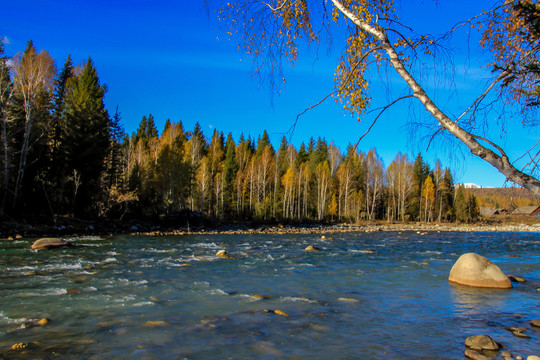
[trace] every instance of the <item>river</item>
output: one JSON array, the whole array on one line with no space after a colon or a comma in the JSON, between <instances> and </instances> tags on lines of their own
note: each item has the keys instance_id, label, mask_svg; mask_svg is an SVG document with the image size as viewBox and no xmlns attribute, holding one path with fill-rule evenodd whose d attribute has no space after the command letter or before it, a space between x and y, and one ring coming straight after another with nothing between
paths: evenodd
<instances>
[{"instance_id":1,"label":"river","mask_svg":"<svg viewBox=\"0 0 540 360\"><path fill-rule=\"evenodd\" d=\"M84 237L70 239L78 247L46 251L29 250L32 240L0 241L0 359L349 359L463 359L465 337L486 333L517 356L540 355L540 330L531 328L529 321L540 317L540 233L445 232L422 235L415 232L328 233L325 240L320 235L195 235L171 237L125 236L110 238ZM515 284L512 290L477 289L450 284L447 279L451 267L460 254L473 251L492 260L505 272L524 277L528 282ZM506 327L525 327L531 339L517 338ZM41 318L51 319L46 326L28 326ZM218 250L226 250L234 260L214 256ZM303 251L308 244L321 248L318 252ZM9 350L18 342L27 348L20 350Z\"/></svg>"}]
</instances>

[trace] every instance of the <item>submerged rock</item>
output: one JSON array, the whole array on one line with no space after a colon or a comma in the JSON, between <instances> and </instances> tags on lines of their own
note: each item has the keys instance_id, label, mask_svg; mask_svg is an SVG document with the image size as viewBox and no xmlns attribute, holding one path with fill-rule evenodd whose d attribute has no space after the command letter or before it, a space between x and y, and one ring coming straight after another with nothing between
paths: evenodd
<instances>
[{"instance_id":1,"label":"submerged rock","mask_svg":"<svg viewBox=\"0 0 540 360\"><path fill-rule=\"evenodd\" d=\"M511 282L506 275L502 272L500 268L488 259L475 253L468 253L461 255L451 269L448 280L454 283L473 287L488 288L498 288L505 289L512 288Z\"/></svg>"},{"instance_id":2,"label":"submerged rock","mask_svg":"<svg viewBox=\"0 0 540 360\"><path fill-rule=\"evenodd\" d=\"M274 313L278 315L288 317L289 315L289 314L281 310L277 309L273 311L275 312Z\"/></svg>"},{"instance_id":3,"label":"submerged rock","mask_svg":"<svg viewBox=\"0 0 540 360\"><path fill-rule=\"evenodd\" d=\"M308 251L321 251L321 249L317 247L315 247L311 245L308 246L303 250Z\"/></svg>"},{"instance_id":4,"label":"submerged rock","mask_svg":"<svg viewBox=\"0 0 540 360\"><path fill-rule=\"evenodd\" d=\"M540 319L533 319L535 320L531 320L530 323L533 327L540 327Z\"/></svg>"},{"instance_id":5,"label":"submerged rock","mask_svg":"<svg viewBox=\"0 0 540 360\"><path fill-rule=\"evenodd\" d=\"M492 358L490 357L488 357L474 350L468 349L464 352L464 354L465 356L470 359L475 360L492 360Z\"/></svg>"},{"instance_id":6,"label":"submerged rock","mask_svg":"<svg viewBox=\"0 0 540 360\"><path fill-rule=\"evenodd\" d=\"M492 338L487 335L474 335L476 336L471 336L466 339L465 344L468 348L479 351L486 350L499 350L499 345Z\"/></svg>"},{"instance_id":7,"label":"submerged rock","mask_svg":"<svg viewBox=\"0 0 540 360\"><path fill-rule=\"evenodd\" d=\"M509 274L505 275L513 282L515 282L522 283L527 281L524 278L517 276Z\"/></svg>"},{"instance_id":8,"label":"submerged rock","mask_svg":"<svg viewBox=\"0 0 540 360\"><path fill-rule=\"evenodd\" d=\"M70 242L63 239L57 238L43 238L35 241L31 247L31 249L38 250L47 250L57 248L72 246Z\"/></svg>"},{"instance_id":9,"label":"submerged rock","mask_svg":"<svg viewBox=\"0 0 540 360\"><path fill-rule=\"evenodd\" d=\"M155 321L149 321L145 322L143 326L146 327L152 327L150 328L157 327L161 327L166 326L169 324L165 321L159 320Z\"/></svg>"}]
</instances>

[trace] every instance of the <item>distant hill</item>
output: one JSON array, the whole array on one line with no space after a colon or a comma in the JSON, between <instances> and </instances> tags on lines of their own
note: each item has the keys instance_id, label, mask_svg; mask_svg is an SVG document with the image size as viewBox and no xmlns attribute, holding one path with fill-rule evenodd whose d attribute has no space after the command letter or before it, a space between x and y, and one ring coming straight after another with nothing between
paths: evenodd
<instances>
[{"instance_id":1,"label":"distant hill","mask_svg":"<svg viewBox=\"0 0 540 360\"><path fill-rule=\"evenodd\" d=\"M479 207L498 208L503 208L511 211L519 206L527 206L540 205L540 198L536 196L529 191L523 188L492 188L470 187L467 188L467 192L476 196Z\"/></svg>"},{"instance_id":2,"label":"distant hill","mask_svg":"<svg viewBox=\"0 0 540 360\"><path fill-rule=\"evenodd\" d=\"M482 188L482 186L472 183L464 183L462 184L458 184L455 186L462 186L467 189L471 189Z\"/></svg>"}]
</instances>

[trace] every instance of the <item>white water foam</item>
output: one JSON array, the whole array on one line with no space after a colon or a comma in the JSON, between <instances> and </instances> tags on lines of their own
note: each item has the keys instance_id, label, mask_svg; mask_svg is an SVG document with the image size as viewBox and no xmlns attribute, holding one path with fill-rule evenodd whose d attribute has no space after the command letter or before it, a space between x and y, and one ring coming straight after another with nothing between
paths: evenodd
<instances>
[{"instance_id":1,"label":"white water foam","mask_svg":"<svg viewBox=\"0 0 540 360\"><path fill-rule=\"evenodd\" d=\"M22 318L14 319L10 318L0 311L0 324L18 324L23 323L27 321L27 318Z\"/></svg>"},{"instance_id":2,"label":"white water foam","mask_svg":"<svg viewBox=\"0 0 540 360\"><path fill-rule=\"evenodd\" d=\"M317 303L317 301L303 297L292 297L288 296L286 297L282 297L279 299L283 302L298 302L313 303Z\"/></svg>"},{"instance_id":3,"label":"white water foam","mask_svg":"<svg viewBox=\"0 0 540 360\"><path fill-rule=\"evenodd\" d=\"M30 297L56 296L63 295L67 294L67 290L63 288L48 288L50 289L45 289L41 290L38 292L30 292L20 293L18 296L23 298Z\"/></svg>"},{"instance_id":4,"label":"white water foam","mask_svg":"<svg viewBox=\"0 0 540 360\"><path fill-rule=\"evenodd\" d=\"M213 295L227 295L229 294L221 289L214 289L210 291L210 294Z\"/></svg>"},{"instance_id":5,"label":"white water foam","mask_svg":"<svg viewBox=\"0 0 540 360\"><path fill-rule=\"evenodd\" d=\"M221 249L223 248L219 246L213 242L211 243L201 243L193 244L194 247L204 248L211 249Z\"/></svg>"}]
</instances>

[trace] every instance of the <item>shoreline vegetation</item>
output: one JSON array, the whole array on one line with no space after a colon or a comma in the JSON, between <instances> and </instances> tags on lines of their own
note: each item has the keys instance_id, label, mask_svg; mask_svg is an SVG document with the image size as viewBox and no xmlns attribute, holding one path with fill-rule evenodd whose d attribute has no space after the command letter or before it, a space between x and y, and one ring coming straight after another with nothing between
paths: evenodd
<instances>
[{"instance_id":1,"label":"shoreline vegetation","mask_svg":"<svg viewBox=\"0 0 540 360\"><path fill-rule=\"evenodd\" d=\"M322 236L328 234L359 232L369 233L382 231L395 232L416 232L421 235L427 235L434 232L540 232L540 223L534 224L516 223L506 224L486 223L464 224L456 223L392 223L382 221L362 224L324 223L304 223L292 224L270 223L255 224L247 222L223 223L209 225L185 226L159 226L153 225L149 222L132 222L121 227L117 224L100 224L95 222L69 226L33 225L6 223L0 224L0 240L14 240L18 239L48 236L60 237L99 236L103 237L124 235L133 236L171 236L194 235L230 235L237 234L241 235L270 234L282 235L311 234L318 234Z\"/></svg>"}]
</instances>

